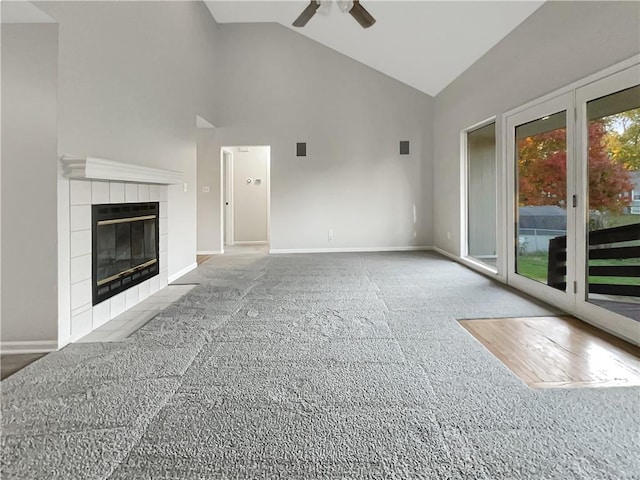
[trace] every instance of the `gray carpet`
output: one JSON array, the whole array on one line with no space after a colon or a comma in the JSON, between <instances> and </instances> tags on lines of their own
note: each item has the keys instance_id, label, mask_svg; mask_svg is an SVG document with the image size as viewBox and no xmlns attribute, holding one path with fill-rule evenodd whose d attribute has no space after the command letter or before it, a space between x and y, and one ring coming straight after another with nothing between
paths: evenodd
<instances>
[{"instance_id":1,"label":"gray carpet","mask_svg":"<svg viewBox=\"0 0 640 480\"><path fill-rule=\"evenodd\" d=\"M2 479L108 479L112 480L219 479L640 479L640 388L535 391L527 388L455 322L460 318L528 316L554 314L547 308L441 257L427 253L379 253L375 254L261 255L214 257L181 281L201 284L125 341L116 343L74 344L36 362L2 382Z\"/></svg>"}]
</instances>

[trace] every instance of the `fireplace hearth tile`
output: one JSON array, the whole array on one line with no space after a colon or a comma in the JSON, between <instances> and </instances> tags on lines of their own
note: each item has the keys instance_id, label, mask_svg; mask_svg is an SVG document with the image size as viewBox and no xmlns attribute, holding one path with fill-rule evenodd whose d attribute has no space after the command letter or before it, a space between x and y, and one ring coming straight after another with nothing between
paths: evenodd
<instances>
[{"instance_id":1,"label":"fireplace hearth tile","mask_svg":"<svg viewBox=\"0 0 640 480\"><path fill-rule=\"evenodd\" d=\"M146 184L139 184L138 187L138 201L141 202L148 202L150 198L150 186Z\"/></svg>"},{"instance_id":2,"label":"fireplace hearth tile","mask_svg":"<svg viewBox=\"0 0 640 480\"><path fill-rule=\"evenodd\" d=\"M154 201L161 202L168 200L167 190L166 186L151 184L150 187L150 201Z\"/></svg>"},{"instance_id":3,"label":"fireplace hearth tile","mask_svg":"<svg viewBox=\"0 0 640 480\"><path fill-rule=\"evenodd\" d=\"M72 324L76 324L80 329L71 328L71 335L74 340L84 332L88 333L101 327L124 312L166 287L168 283L167 258L166 253L168 245L168 186L140 183L130 183L114 180L70 179L69 184L70 281L69 285L71 301L69 308L72 318ZM92 259L92 206L121 203L151 202L160 201L157 228L159 243L157 253L163 252L158 275L141 283L131 291L127 290L94 306L91 290L91 298L87 298L84 282L90 280L93 291L93 284L91 263ZM156 313L167 305L144 308L153 308ZM92 311L91 320L88 310Z\"/></svg>"},{"instance_id":4,"label":"fireplace hearth tile","mask_svg":"<svg viewBox=\"0 0 640 480\"><path fill-rule=\"evenodd\" d=\"M195 285L178 285L165 288L154 295L128 309L111 320L107 322L103 322L98 328L95 328L98 324L94 318L93 324L95 329L76 342L79 343L88 343L117 342L125 340L155 317L161 312L169 307L173 307L180 299L195 287ZM95 311L102 303L92 309ZM110 300L104 302L104 304L109 304ZM123 294L121 294L110 299L111 300Z\"/></svg>"},{"instance_id":5,"label":"fireplace hearth tile","mask_svg":"<svg viewBox=\"0 0 640 480\"><path fill-rule=\"evenodd\" d=\"M127 183L129 184L125 184L125 193L124 191L125 197L125 202L138 202L139 200L138 189L138 185L137 184L133 184Z\"/></svg>"},{"instance_id":6,"label":"fireplace hearth tile","mask_svg":"<svg viewBox=\"0 0 640 480\"><path fill-rule=\"evenodd\" d=\"M164 302L152 301L149 301L153 299L148 299L138 304L131 308L131 311L138 311L136 312L144 311L148 311L159 312L173 305L173 303L168 300Z\"/></svg>"},{"instance_id":7,"label":"fireplace hearth tile","mask_svg":"<svg viewBox=\"0 0 640 480\"><path fill-rule=\"evenodd\" d=\"M159 218L159 229L160 235L167 234L168 230L168 219L166 218L161 218L163 217Z\"/></svg>"},{"instance_id":8,"label":"fireplace hearth tile","mask_svg":"<svg viewBox=\"0 0 640 480\"><path fill-rule=\"evenodd\" d=\"M103 325L108 322L111 318L111 312L110 308L111 306L111 302L107 300L93 307L93 328L99 327Z\"/></svg>"},{"instance_id":9,"label":"fireplace hearth tile","mask_svg":"<svg viewBox=\"0 0 640 480\"><path fill-rule=\"evenodd\" d=\"M91 204L102 204L109 203L110 193L110 187L108 181L102 181L93 180L91 183L92 192L91 193Z\"/></svg>"},{"instance_id":10,"label":"fireplace hearth tile","mask_svg":"<svg viewBox=\"0 0 640 480\"><path fill-rule=\"evenodd\" d=\"M82 180L70 180L70 205L90 205L92 201L92 187L90 181Z\"/></svg>"},{"instance_id":11,"label":"fireplace hearth tile","mask_svg":"<svg viewBox=\"0 0 640 480\"><path fill-rule=\"evenodd\" d=\"M138 285L132 287L125 291L125 307L127 310L131 308L139 303L139 290Z\"/></svg>"},{"instance_id":12,"label":"fireplace hearth tile","mask_svg":"<svg viewBox=\"0 0 640 480\"><path fill-rule=\"evenodd\" d=\"M87 308L86 310L73 313L71 319L71 325L72 331L77 332L90 332L92 328L92 308Z\"/></svg>"},{"instance_id":13,"label":"fireplace hearth tile","mask_svg":"<svg viewBox=\"0 0 640 480\"><path fill-rule=\"evenodd\" d=\"M71 286L71 307L72 311L91 304L91 279L87 279L80 282L76 283Z\"/></svg>"},{"instance_id":14,"label":"fireplace hearth tile","mask_svg":"<svg viewBox=\"0 0 640 480\"><path fill-rule=\"evenodd\" d=\"M144 324L156 316L159 312L155 311L146 310L144 311L128 311L95 330L92 334L100 332L108 332L111 334L117 331L122 330L132 324ZM126 338L126 336L122 336L122 338Z\"/></svg>"},{"instance_id":15,"label":"fireplace hearth tile","mask_svg":"<svg viewBox=\"0 0 640 480\"><path fill-rule=\"evenodd\" d=\"M70 226L72 232L84 230L91 229L91 209L90 205L77 205L75 206L71 206L70 213Z\"/></svg>"},{"instance_id":16,"label":"fireplace hearth tile","mask_svg":"<svg viewBox=\"0 0 640 480\"><path fill-rule=\"evenodd\" d=\"M116 182L110 182L110 203L122 203L125 201L124 190L124 183Z\"/></svg>"},{"instance_id":17,"label":"fireplace hearth tile","mask_svg":"<svg viewBox=\"0 0 640 480\"><path fill-rule=\"evenodd\" d=\"M141 302L148 298L150 295L150 287L149 282L148 280L138 285L139 291L139 301Z\"/></svg>"},{"instance_id":18,"label":"fireplace hearth tile","mask_svg":"<svg viewBox=\"0 0 640 480\"><path fill-rule=\"evenodd\" d=\"M89 254L91 253L91 229L81 231L71 232L70 237L70 254L71 258Z\"/></svg>"},{"instance_id":19,"label":"fireplace hearth tile","mask_svg":"<svg viewBox=\"0 0 640 480\"><path fill-rule=\"evenodd\" d=\"M168 202L164 201L163 202L159 202L159 218L168 218Z\"/></svg>"},{"instance_id":20,"label":"fireplace hearth tile","mask_svg":"<svg viewBox=\"0 0 640 480\"><path fill-rule=\"evenodd\" d=\"M162 269L158 276L159 278L159 283L160 289L166 288L168 285L168 272L165 268L164 272Z\"/></svg>"},{"instance_id":21,"label":"fireplace hearth tile","mask_svg":"<svg viewBox=\"0 0 640 480\"><path fill-rule=\"evenodd\" d=\"M125 291L112 297L106 301L111 301L111 317L114 318L124 312L126 307L124 306L126 305L125 301L126 297L125 296Z\"/></svg>"},{"instance_id":22,"label":"fireplace hearth tile","mask_svg":"<svg viewBox=\"0 0 640 480\"><path fill-rule=\"evenodd\" d=\"M81 256L72 258L71 261L71 283L74 284L82 281L91 279L91 254Z\"/></svg>"},{"instance_id":23,"label":"fireplace hearth tile","mask_svg":"<svg viewBox=\"0 0 640 480\"><path fill-rule=\"evenodd\" d=\"M162 235L159 235L159 251L162 252L167 251L168 239L168 235L164 234L160 234Z\"/></svg>"},{"instance_id":24,"label":"fireplace hearth tile","mask_svg":"<svg viewBox=\"0 0 640 480\"><path fill-rule=\"evenodd\" d=\"M152 295L160 290L159 276L155 276L149 280L150 292L151 296Z\"/></svg>"}]
</instances>

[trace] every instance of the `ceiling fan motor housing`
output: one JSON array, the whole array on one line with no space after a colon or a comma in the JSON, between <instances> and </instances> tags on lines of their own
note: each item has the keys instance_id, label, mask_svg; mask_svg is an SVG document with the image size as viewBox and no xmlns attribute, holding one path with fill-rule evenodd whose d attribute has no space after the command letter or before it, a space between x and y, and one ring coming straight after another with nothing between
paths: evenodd
<instances>
[{"instance_id":1,"label":"ceiling fan motor housing","mask_svg":"<svg viewBox=\"0 0 640 480\"><path fill-rule=\"evenodd\" d=\"M345 13L350 12L353 7L354 3L353 0L337 0L337 3L340 10Z\"/></svg>"},{"instance_id":2,"label":"ceiling fan motor housing","mask_svg":"<svg viewBox=\"0 0 640 480\"><path fill-rule=\"evenodd\" d=\"M362 6L358 0L335 0L339 8L344 13L348 13L364 28L368 28L376 22L375 18ZM293 23L294 27L304 27L308 22L317 12L327 16L331 7L332 0L310 0L309 4L305 9Z\"/></svg>"}]
</instances>

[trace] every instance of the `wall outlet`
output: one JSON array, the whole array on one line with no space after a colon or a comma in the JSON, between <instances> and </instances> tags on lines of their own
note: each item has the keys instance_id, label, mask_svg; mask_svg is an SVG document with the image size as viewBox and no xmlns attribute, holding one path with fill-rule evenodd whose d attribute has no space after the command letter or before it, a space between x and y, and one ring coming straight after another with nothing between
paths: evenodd
<instances>
[{"instance_id":1,"label":"wall outlet","mask_svg":"<svg viewBox=\"0 0 640 480\"><path fill-rule=\"evenodd\" d=\"M187 183L183 183L183 191L186 193L188 190L188 185Z\"/></svg>"},{"instance_id":2,"label":"wall outlet","mask_svg":"<svg viewBox=\"0 0 640 480\"><path fill-rule=\"evenodd\" d=\"M451 238L451 232L447 231L446 234L447 239L450 240Z\"/></svg>"},{"instance_id":3,"label":"wall outlet","mask_svg":"<svg viewBox=\"0 0 640 480\"><path fill-rule=\"evenodd\" d=\"M210 187L208 186L204 186L202 190L204 194L205 193L209 193L210 191Z\"/></svg>"},{"instance_id":4,"label":"wall outlet","mask_svg":"<svg viewBox=\"0 0 640 480\"><path fill-rule=\"evenodd\" d=\"M328 232L328 241L330 244L333 240L334 232L333 234L333 229L329 229Z\"/></svg>"}]
</instances>

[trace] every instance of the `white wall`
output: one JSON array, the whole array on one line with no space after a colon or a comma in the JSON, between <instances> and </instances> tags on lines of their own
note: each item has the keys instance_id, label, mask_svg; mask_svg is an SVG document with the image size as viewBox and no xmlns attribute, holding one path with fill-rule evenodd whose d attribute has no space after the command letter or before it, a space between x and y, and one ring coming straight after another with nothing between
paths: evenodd
<instances>
[{"instance_id":1,"label":"white wall","mask_svg":"<svg viewBox=\"0 0 640 480\"><path fill-rule=\"evenodd\" d=\"M547 2L435 98L434 111L434 196L436 205L434 219L435 245L458 256L460 251L460 131L497 114L497 152L502 151L500 114L632 56L640 51L640 2L576 2Z\"/></svg>"},{"instance_id":2,"label":"white wall","mask_svg":"<svg viewBox=\"0 0 640 480\"><path fill-rule=\"evenodd\" d=\"M57 253L56 190L57 130L58 26L54 24L4 24L2 28L2 183L1 191L2 221L2 309L1 341L6 350L25 348L54 348L57 344ZM19 345L13 342L27 342Z\"/></svg>"},{"instance_id":3,"label":"white wall","mask_svg":"<svg viewBox=\"0 0 640 480\"><path fill-rule=\"evenodd\" d=\"M221 207L218 200L221 194L221 180L218 176L221 151L215 137L215 130L208 128L199 128L197 134L197 175L198 179L197 190L197 252L206 254L220 253L222 244L220 238L221 233L218 229L218 242L212 242L210 238L211 228L202 228L201 225L220 225L221 217ZM213 244L217 245L216 249L205 250L203 246L209 246Z\"/></svg>"},{"instance_id":4,"label":"white wall","mask_svg":"<svg viewBox=\"0 0 640 480\"><path fill-rule=\"evenodd\" d=\"M244 151L240 148L236 147L231 149L233 153L233 214L234 242L268 242L268 173L269 147L249 147L249 151ZM247 183L247 179L251 179L251 183Z\"/></svg>"},{"instance_id":5,"label":"white wall","mask_svg":"<svg viewBox=\"0 0 640 480\"><path fill-rule=\"evenodd\" d=\"M272 250L291 249L406 247L432 244L432 173L431 114L432 98L294 32L275 24L219 25L222 48L219 67L221 73L215 136L217 145L271 145L271 246ZM219 218L199 216L199 251L220 251ZM219 158L211 165L199 165L198 186L215 184L220 181ZM411 155L399 156L399 140L411 141ZM296 142L307 142L308 157L295 157ZM219 195L211 195L212 209L219 210ZM328 243L329 228L334 230L333 244Z\"/></svg>"},{"instance_id":6,"label":"white wall","mask_svg":"<svg viewBox=\"0 0 640 480\"><path fill-rule=\"evenodd\" d=\"M217 25L202 2L43 2L37 4L60 24L58 153L97 156L115 160L184 172L187 191L180 185L170 186L168 199L170 235L168 249L169 278L195 263L196 237L196 114L214 122L216 78ZM58 220L61 231L68 231L68 181L59 175L58 193L59 197ZM68 257L69 238L62 232L59 238L59 285L69 285ZM62 325L68 321L68 292L61 290L59 308Z\"/></svg>"}]
</instances>

